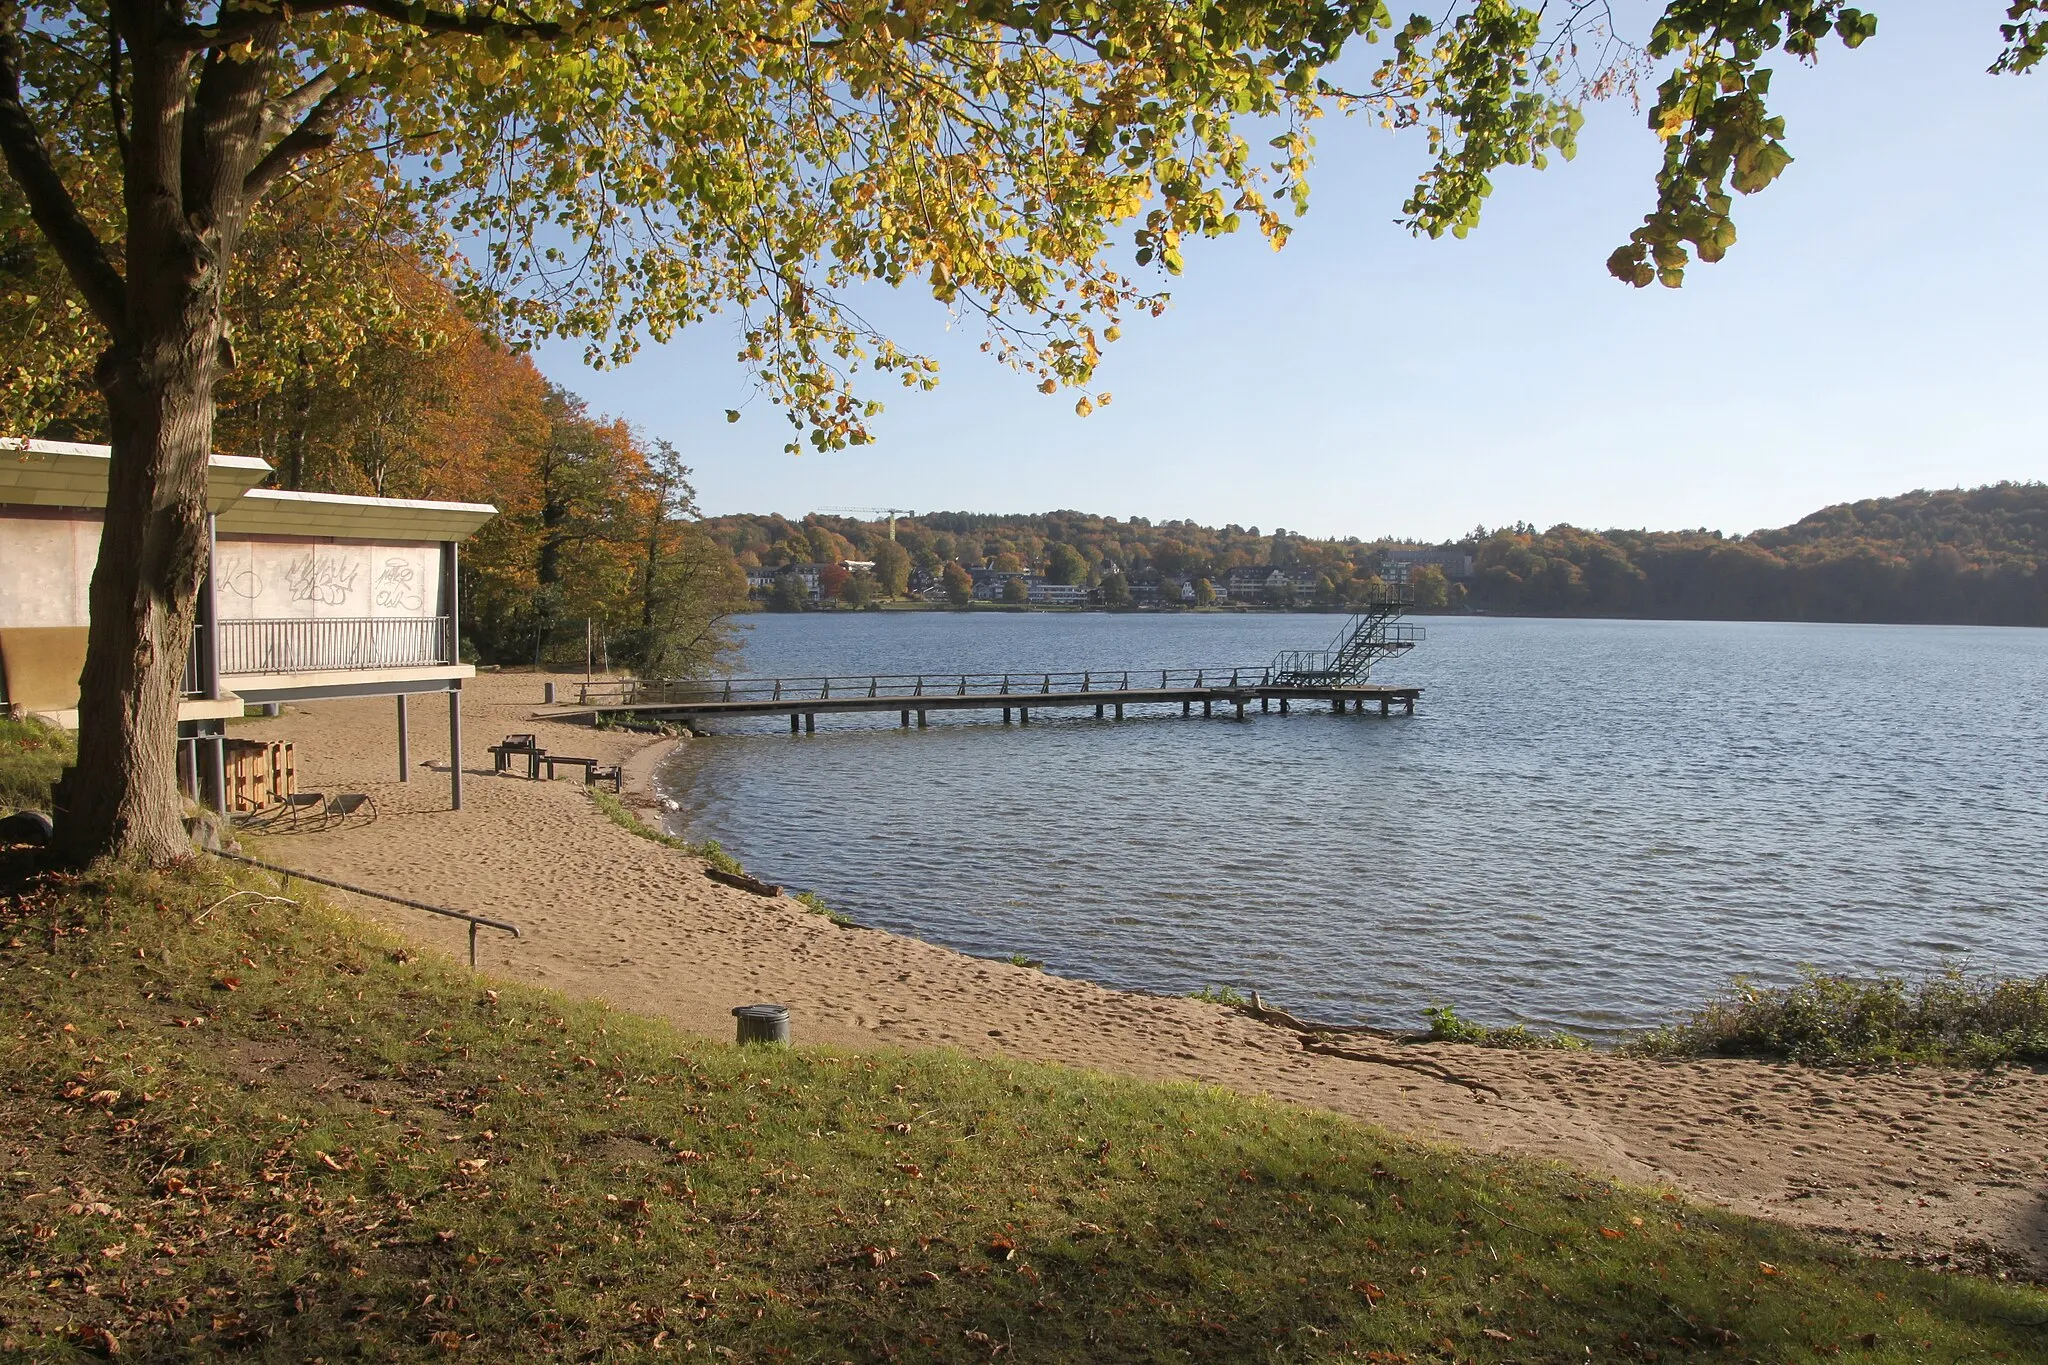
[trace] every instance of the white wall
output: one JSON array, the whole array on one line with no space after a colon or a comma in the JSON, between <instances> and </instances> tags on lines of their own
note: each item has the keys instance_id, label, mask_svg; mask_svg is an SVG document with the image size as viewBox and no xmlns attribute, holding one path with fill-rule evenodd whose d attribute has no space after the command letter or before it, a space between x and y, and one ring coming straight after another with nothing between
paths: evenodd
<instances>
[{"instance_id":1,"label":"white wall","mask_svg":"<svg viewBox=\"0 0 2048 1365\"><path fill-rule=\"evenodd\" d=\"M215 580L218 617L223 621L265 619L434 617L442 614L439 544L351 544L282 540L222 540L217 543Z\"/></svg>"},{"instance_id":2,"label":"white wall","mask_svg":"<svg viewBox=\"0 0 2048 1365\"><path fill-rule=\"evenodd\" d=\"M101 523L97 515L70 517L18 516L0 507L0 628L33 627L81 627L89 624L88 592L101 534Z\"/></svg>"}]
</instances>

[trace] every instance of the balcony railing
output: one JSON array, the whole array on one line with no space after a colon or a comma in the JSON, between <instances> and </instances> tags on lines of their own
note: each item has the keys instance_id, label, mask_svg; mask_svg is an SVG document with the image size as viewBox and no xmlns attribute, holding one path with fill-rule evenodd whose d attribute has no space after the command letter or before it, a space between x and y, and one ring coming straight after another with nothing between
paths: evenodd
<instances>
[{"instance_id":1,"label":"balcony railing","mask_svg":"<svg viewBox=\"0 0 2048 1365\"><path fill-rule=\"evenodd\" d=\"M448 617L414 618L335 618L220 621L214 627L218 635L220 674L226 676L438 666L453 662Z\"/></svg>"}]
</instances>

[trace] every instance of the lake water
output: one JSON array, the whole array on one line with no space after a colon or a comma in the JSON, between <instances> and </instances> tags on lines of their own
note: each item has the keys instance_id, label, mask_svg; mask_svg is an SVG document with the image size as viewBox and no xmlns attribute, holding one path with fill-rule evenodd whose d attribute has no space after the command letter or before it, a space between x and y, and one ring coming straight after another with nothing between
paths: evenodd
<instances>
[{"instance_id":1,"label":"lake water","mask_svg":"<svg viewBox=\"0 0 2048 1365\"><path fill-rule=\"evenodd\" d=\"M1737 973L1780 982L1806 963L1832 970L1921 972L1957 958L1984 972L2048 972L2048 630L1456 618L1428 620L1429 642L1374 677L1427 688L1414 719L1331 714L1321 705L1247 719L1037 712L1029 728L1001 726L998 713L932 713L931 729L902 731L888 718L821 717L816 735L790 737L784 718L735 723L679 751L660 774L678 833L721 840L757 874L817 892L859 920L985 956L1030 955L1061 974L1160 992L1252 987L1306 1016L1413 1027L1433 1002L1473 1017L1617 1036L1704 1000ZM1322 647L1342 622L1332 615L874 614L749 617L746 671L760 676L1260 664L1284 648Z\"/></svg>"}]
</instances>

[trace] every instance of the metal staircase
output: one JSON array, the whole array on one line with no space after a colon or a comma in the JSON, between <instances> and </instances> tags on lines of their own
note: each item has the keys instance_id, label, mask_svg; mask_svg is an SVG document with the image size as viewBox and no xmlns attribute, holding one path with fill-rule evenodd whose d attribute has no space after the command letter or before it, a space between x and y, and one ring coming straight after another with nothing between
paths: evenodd
<instances>
[{"instance_id":1,"label":"metal staircase","mask_svg":"<svg viewBox=\"0 0 2048 1365\"><path fill-rule=\"evenodd\" d=\"M1283 651L1274 660L1271 677L1272 684L1313 687L1349 686L1367 682L1372 666L1380 660L1407 653L1427 637L1422 627L1397 624L1413 603L1412 591L1404 585L1382 585L1372 588L1362 608L1349 619L1329 650Z\"/></svg>"}]
</instances>

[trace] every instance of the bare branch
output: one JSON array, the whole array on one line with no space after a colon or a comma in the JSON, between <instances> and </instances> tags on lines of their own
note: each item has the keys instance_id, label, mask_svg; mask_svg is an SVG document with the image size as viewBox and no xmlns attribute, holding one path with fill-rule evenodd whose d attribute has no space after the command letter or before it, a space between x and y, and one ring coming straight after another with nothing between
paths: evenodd
<instances>
[{"instance_id":1,"label":"bare branch","mask_svg":"<svg viewBox=\"0 0 2048 1365\"><path fill-rule=\"evenodd\" d=\"M329 81L328 87L294 128L275 144L250 171L244 182L244 191L252 199L260 195L276 180L307 156L325 149L333 143L350 108L355 104L357 96ZM302 87L291 99L308 88ZM327 80L325 74L315 80Z\"/></svg>"},{"instance_id":2,"label":"bare branch","mask_svg":"<svg viewBox=\"0 0 2048 1365\"><path fill-rule=\"evenodd\" d=\"M44 142L21 98L20 83L22 53L16 26L20 13L15 3L0 4L0 152L28 202L33 219L58 256L96 318L118 339L127 329L126 284L56 170Z\"/></svg>"}]
</instances>

